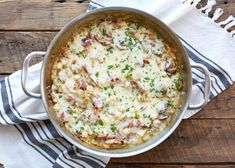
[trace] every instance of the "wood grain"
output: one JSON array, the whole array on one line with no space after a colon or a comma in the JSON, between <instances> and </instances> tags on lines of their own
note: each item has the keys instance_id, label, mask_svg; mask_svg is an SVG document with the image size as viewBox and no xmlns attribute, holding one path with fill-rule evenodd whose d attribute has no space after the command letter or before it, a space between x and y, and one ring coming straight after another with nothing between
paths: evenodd
<instances>
[{"instance_id":1,"label":"wood grain","mask_svg":"<svg viewBox=\"0 0 235 168\"><path fill-rule=\"evenodd\" d=\"M22 64L26 55L33 51L46 51L47 47L54 36L56 34L53 32L0 32L0 73L5 73L5 74L9 73L9 74L22 68ZM39 61L39 59L32 61L32 63L35 63Z\"/></svg>"},{"instance_id":2,"label":"wood grain","mask_svg":"<svg viewBox=\"0 0 235 168\"><path fill-rule=\"evenodd\" d=\"M86 11L87 6L89 2L88 0L84 1L74 0L46 0L42 1L36 0L0 0L0 30L51 30L49 31L55 30L59 30L67 22L72 18ZM235 0L217 0L217 5L213 9L220 7L226 9L223 16L219 20L219 21L223 20L229 16L229 15L234 14L235 8Z\"/></svg>"},{"instance_id":3,"label":"wood grain","mask_svg":"<svg viewBox=\"0 0 235 168\"><path fill-rule=\"evenodd\" d=\"M116 159L112 159L111 162L120 163L169 163L173 164L179 163L183 164L190 163L228 163L235 163L235 120L224 119L196 120L190 119L192 120L184 120L172 135L165 141L161 144L155 148L145 153L135 156L126 158Z\"/></svg>"},{"instance_id":4,"label":"wood grain","mask_svg":"<svg viewBox=\"0 0 235 168\"><path fill-rule=\"evenodd\" d=\"M5 1L0 1L0 29L3 30L59 30L63 25L74 17L86 11L87 6L89 1L85 1L81 4L80 1L65 1L63 4L59 1L41 1L37 0L33 1L23 0L9 0Z\"/></svg>"},{"instance_id":5,"label":"wood grain","mask_svg":"<svg viewBox=\"0 0 235 168\"><path fill-rule=\"evenodd\" d=\"M235 84L214 99L200 112L191 118L182 122L175 132L165 141L162 144L146 153L132 157L119 159L112 159L108 165L109 168L115 168L119 167L128 168L137 167L141 168L147 167L174 168L178 167L187 168L209 167L210 168L230 168L235 167L235 88ZM0 76L4 76L10 74L15 71L21 69L22 62L26 55L32 51L39 50L45 51L50 42L58 30L69 20L85 11L89 1L69 0L38 0L0 0L0 72ZM235 15L235 0L217 0L217 4L209 15L211 16L216 7L224 8L224 15L218 21L222 21L230 15ZM39 62L38 58L31 63Z\"/></svg>"},{"instance_id":6,"label":"wood grain","mask_svg":"<svg viewBox=\"0 0 235 168\"><path fill-rule=\"evenodd\" d=\"M201 165L203 164L199 165L195 165L189 164L190 165L175 164L171 165L167 164L138 164L122 163L111 163L109 164L108 164L107 168L121 168L119 167L124 168L234 168L235 166L231 164L232 165L207 165L209 164Z\"/></svg>"}]
</instances>

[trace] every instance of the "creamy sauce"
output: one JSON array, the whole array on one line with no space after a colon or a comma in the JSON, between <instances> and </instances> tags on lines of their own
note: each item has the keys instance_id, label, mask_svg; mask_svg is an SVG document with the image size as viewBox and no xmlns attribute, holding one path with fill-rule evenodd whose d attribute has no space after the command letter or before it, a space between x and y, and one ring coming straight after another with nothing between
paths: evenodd
<instances>
[{"instance_id":1,"label":"creamy sauce","mask_svg":"<svg viewBox=\"0 0 235 168\"><path fill-rule=\"evenodd\" d=\"M108 149L115 148L121 148L136 145L145 142L165 128L167 123L177 110L179 106L179 99L183 84L183 80L179 73L175 54L163 40L158 32L140 25L137 23L119 20L117 21L97 21L86 27L80 29L74 37L72 41L68 43L68 48L64 51L64 55L57 60L52 69L51 80L52 78L51 96L54 103L53 107L58 117L69 131L83 141L89 144Z\"/></svg>"}]
</instances>

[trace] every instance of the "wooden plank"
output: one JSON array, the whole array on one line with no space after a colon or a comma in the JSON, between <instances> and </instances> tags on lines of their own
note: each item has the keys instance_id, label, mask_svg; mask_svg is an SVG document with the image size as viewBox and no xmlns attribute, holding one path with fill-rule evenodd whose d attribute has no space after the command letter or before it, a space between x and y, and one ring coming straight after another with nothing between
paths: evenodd
<instances>
[{"instance_id":1,"label":"wooden plank","mask_svg":"<svg viewBox=\"0 0 235 168\"><path fill-rule=\"evenodd\" d=\"M23 61L26 55L33 51L46 51L47 47L54 36L55 36L56 32L0 32L0 74L4 75L9 74L21 69ZM203 110L194 116L194 118L235 118L235 114L233 109L235 108L235 85L233 85L210 102ZM37 59L31 62L34 63L38 62L41 59Z\"/></svg>"},{"instance_id":2,"label":"wooden plank","mask_svg":"<svg viewBox=\"0 0 235 168\"><path fill-rule=\"evenodd\" d=\"M67 22L72 18L86 11L87 6L89 2L88 0L84 1L74 0L48 0L44 1L34 0L4 0L0 2L0 30L58 30ZM216 7L220 7L226 9L223 15L220 20L222 20L229 16L229 15L234 14L235 8L235 0L217 0L217 4Z\"/></svg>"},{"instance_id":3,"label":"wooden plank","mask_svg":"<svg viewBox=\"0 0 235 168\"><path fill-rule=\"evenodd\" d=\"M83 3L79 3L83 1L65 1L64 3L60 3L64 1L37 1L39 0L34 1L22 0L23 1L17 0L12 0L8 1L0 1L0 29L3 30L59 30L63 25L74 17L86 11L87 6L90 1L84 1Z\"/></svg>"},{"instance_id":4,"label":"wooden plank","mask_svg":"<svg viewBox=\"0 0 235 168\"><path fill-rule=\"evenodd\" d=\"M33 51L46 51L46 49L53 37L54 37L55 33L51 32L4 32L0 32L0 52L1 50L0 57L0 73L12 73L17 70L21 69L23 61L27 54L28 54ZM31 63L35 63L39 61L39 59L35 60Z\"/></svg>"},{"instance_id":5,"label":"wooden plank","mask_svg":"<svg viewBox=\"0 0 235 168\"><path fill-rule=\"evenodd\" d=\"M235 165L214 165L216 164L208 165L209 164L203 165L194 165L192 164L188 165L176 164L178 165L173 164L175 165L163 164L136 164L120 163L109 163L107 166L107 168L121 168L119 167L126 168L234 168L235 166Z\"/></svg>"},{"instance_id":6,"label":"wooden plank","mask_svg":"<svg viewBox=\"0 0 235 168\"><path fill-rule=\"evenodd\" d=\"M173 134L165 141L161 144L155 148L145 153L136 156L124 158L117 159L111 159L111 163L151 163L168 164L183 164L198 163L202 164L215 163L235 163L235 120L230 120L228 119L224 120L220 119L202 120L191 120L193 119L183 121Z\"/></svg>"}]
</instances>

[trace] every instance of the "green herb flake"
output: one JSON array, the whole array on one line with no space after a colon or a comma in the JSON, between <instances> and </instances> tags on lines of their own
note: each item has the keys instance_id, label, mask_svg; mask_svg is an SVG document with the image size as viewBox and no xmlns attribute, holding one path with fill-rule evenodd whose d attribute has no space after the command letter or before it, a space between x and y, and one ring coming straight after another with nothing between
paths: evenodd
<instances>
[{"instance_id":1,"label":"green herb flake","mask_svg":"<svg viewBox=\"0 0 235 168\"><path fill-rule=\"evenodd\" d=\"M113 53L113 51L114 47L112 46L111 46L105 50L108 51L106 52Z\"/></svg>"},{"instance_id":2,"label":"green herb flake","mask_svg":"<svg viewBox=\"0 0 235 168\"><path fill-rule=\"evenodd\" d=\"M82 130L84 130L84 127L82 126L79 128Z\"/></svg>"},{"instance_id":3,"label":"green herb flake","mask_svg":"<svg viewBox=\"0 0 235 168\"><path fill-rule=\"evenodd\" d=\"M60 95L57 97L61 98L64 96Z\"/></svg>"},{"instance_id":4,"label":"green herb flake","mask_svg":"<svg viewBox=\"0 0 235 168\"><path fill-rule=\"evenodd\" d=\"M139 119L139 115L136 111L135 114L135 119Z\"/></svg>"},{"instance_id":5,"label":"green herb flake","mask_svg":"<svg viewBox=\"0 0 235 168\"><path fill-rule=\"evenodd\" d=\"M128 73L126 76L127 81L128 80L131 80L132 78L132 73Z\"/></svg>"},{"instance_id":6,"label":"green herb flake","mask_svg":"<svg viewBox=\"0 0 235 168\"><path fill-rule=\"evenodd\" d=\"M144 112L143 116L144 118L148 118L148 117Z\"/></svg>"},{"instance_id":7,"label":"green herb flake","mask_svg":"<svg viewBox=\"0 0 235 168\"><path fill-rule=\"evenodd\" d=\"M102 120L99 120L98 123L100 126L103 126L104 124Z\"/></svg>"},{"instance_id":8,"label":"green herb flake","mask_svg":"<svg viewBox=\"0 0 235 168\"><path fill-rule=\"evenodd\" d=\"M113 67L113 65L108 65L108 69L112 69Z\"/></svg>"},{"instance_id":9,"label":"green herb flake","mask_svg":"<svg viewBox=\"0 0 235 168\"><path fill-rule=\"evenodd\" d=\"M111 128L112 132L115 132L117 129L115 125L114 124L110 124L110 130Z\"/></svg>"},{"instance_id":10,"label":"green herb flake","mask_svg":"<svg viewBox=\"0 0 235 168\"><path fill-rule=\"evenodd\" d=\"M105 92L108 88L109 87L104 87Z\"/></svg>"},{"instance_id":11,"label":"green herb flake","mask_svg":"<svg viewBox=\"0 0 235 168\"><path fill-rule=\"evenodd\" d=\"M104 37L106 34L106 30L104 29L99 29L99 30Z\"/></svg>"},{"instance_id":12,"label":"green herb flake","mask_svg":"<svg viewBox=\"0 0 235 168\"><path fill-rule=\"evenodd\" d=\"M121 67L120 66L120 64L115 64L115 68Z\"/></svg>"},{"instance_id":13,"label":"green herb flake","mask_svg":"<svg viewBox=\"0 0 235 168\"><path fill-rule=\"evenodd\" d=\"M72 109L71 108L71 107L68 107L67 111L69 114L73 114L77 111L75 111Z\"/></svg>"},{"instance_id":14,"label":"green herb flake","mask_svg":"<svg viewBox=\"0 0 235 168\"><path fill-rule=\"evenodd\" d=\"M112 88L110 89L114 89L114 85L109 86Z\"/></svg>"},{"instance_id":15,"label":"green herb flake","mask_svg":"<svg viewBox=\"0 0 235 168\"><path fill-rule=\"evenodd\" d=\"M96 72L95 75L97 78L99 76L99 72Z\"/></svg>"},{"instance_id":16,"label":"green herb flake","mask_svg":"<svg viewBox=\"0 0 235 168\"><path fill-rule=\"evenodd\" d=\"M156 36L158 40L159 38L160 40L161 36L160 32L156 32Z\"/></svg>"},{"instance_id":17,"label":"green herb flake","mask_svg":"<svg viewBox=\"0 0 235 168\"><path fill-rule=\"evenodd\" d=\"M150 80L150 78L148 77L143 78L146 80Z\"/></svg>"}]
</instances>

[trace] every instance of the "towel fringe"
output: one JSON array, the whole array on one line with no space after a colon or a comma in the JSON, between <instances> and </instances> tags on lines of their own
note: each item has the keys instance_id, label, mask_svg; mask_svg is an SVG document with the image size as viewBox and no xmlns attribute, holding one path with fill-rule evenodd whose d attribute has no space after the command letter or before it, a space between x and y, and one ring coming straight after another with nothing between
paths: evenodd
<instances>
[{"instance_id":1,"label":"towel fringe","mask_svg":"<svg viewBox=\"0 0 235 168\"><path fill-rule=\"evenodd\" d=\"M234 30L230 32L230 34L235 41L235 30Z\"/></svg>"},{"instance_id":2,"label":"towel fringe","mask_svg":"<svg viewBox=\"0 0 235 168\"><path fill-rule=\"evenodd\" d=\"M235 17L231 15L226 19L217 23L216 21L223 15L224 11L224 10L220 8L216 8L212 15L212 16L211 20L219 26L230 34L233 39L235 39L235 30L234 30L230 32L229 33L229 29L234 26L235 26ZM200 2L202 0L184 0L183 3L188 3L192 6L195 6L195 3L197 3L197 7L201 7L196 9L199 11L208 17L209 17L209 13L211 12L214 5L216 5L216 0L208 0L206 5L203 8L202 5Z\"/></svg>"},{"instance_id":3,"label":"towel fringe","mask_svg":"<svg viewBox=\"0 0 235 168\"><path fill-rule=\"evenodd\" d=\"M203 7L198 10L202 12L205 11L205 13L208 17L209 12L211 12L212 8L216 3L216 1L214 0L208 0L207 4L205 4L207 5Z\"/></svg>"},{"instance_id":4,"label":"towel fringe","mask_svg":"<svg viewBox=\"0 0 235 168\"><path fill-rule=\"evenodd\" d=\"M217 8L214 13L212 18L211 18L214 22L223 14L224 10L220 8Z\"/></svg>"},{"instance_id":5,"label":"towel fringe","mask_svg":"<svg viewBox=\"0 0 235 168\"><path fill-rule=\"evenodd\" d=\"M187 5L195 7L199 4L200 6L199 2L202 0L181 0L182 3Z\"/></svg>"}]
</instances>

